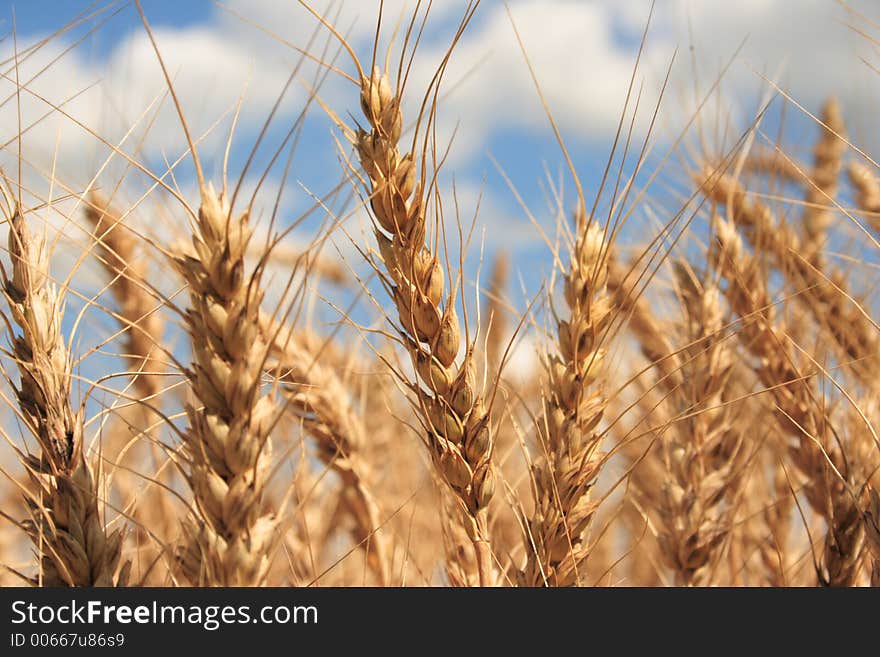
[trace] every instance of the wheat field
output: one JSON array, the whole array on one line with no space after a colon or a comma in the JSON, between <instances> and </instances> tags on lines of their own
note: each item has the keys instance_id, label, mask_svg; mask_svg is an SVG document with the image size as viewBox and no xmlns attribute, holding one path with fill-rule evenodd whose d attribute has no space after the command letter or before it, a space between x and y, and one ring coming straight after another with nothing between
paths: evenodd
<instances>
[{"instance_id":1,"label":"wheat field","mask_svg":"<svg viewBox=\"0 0 880 657\"><path fill-rule=\"evenodd\" d=\"M185 40L138 0L90 4L30 41L9 21L2 45L2 278L0 582L8 586L617 586L880 586L880 303L880 166L871 154L875 115L851 101L856 74L840 68L807 95L771 62L709 61L693 43L666 49L652 46L672 3L633 3L633 30L618 69L576 71L535 47L534 15L564 31L571 3L359 2L356 21L345 3L296 2L297 32L289 35L245 2L213 7L234 42L222 42L227 54L270 45L282 54L248 69L220 56L188 68L213 36L194 30ZM859 78L880 84L880 18L829 0ZM106 49L117 20L130 32L119 59L150 75L126 82L140 95L121 105L111 88L127 73L103 69L82 51ZM493 99L538 118L499 131L477 174L469 154L479 126L503 121ZM494 29L511 47L500 77L474 44ZM573 137L581 105L585 123L608 108L601 139ZM95 80L72 76L70 58L88 66ZM467 85L493 78L503 89Z\"/></svg>"}]
</instances>

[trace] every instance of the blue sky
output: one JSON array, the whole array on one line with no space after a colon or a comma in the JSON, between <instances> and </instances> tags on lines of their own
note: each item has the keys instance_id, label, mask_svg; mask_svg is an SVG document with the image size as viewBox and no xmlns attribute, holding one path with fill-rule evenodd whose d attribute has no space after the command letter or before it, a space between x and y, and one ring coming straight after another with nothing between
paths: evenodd
<instances>
[{"instance_id":1,"label":"blue sky","mask_svg":"<svg viewBox=\"0 0 880 657\"><path fill-rule=\"evenodd\" d=\"M0 5L3 9L2 16L7 25L12 23L13 10L18 28L23 34L56 29L81 14L88 13L107 6L110 3L81 0L4 0ZM214 3L209 0L146 0L142 3L151 20L158 25L184 26L201 22L214 10ZM140 24L135 11L126 11L115 24L121 29L131 29Z\"/></svg>"}]
</instances>

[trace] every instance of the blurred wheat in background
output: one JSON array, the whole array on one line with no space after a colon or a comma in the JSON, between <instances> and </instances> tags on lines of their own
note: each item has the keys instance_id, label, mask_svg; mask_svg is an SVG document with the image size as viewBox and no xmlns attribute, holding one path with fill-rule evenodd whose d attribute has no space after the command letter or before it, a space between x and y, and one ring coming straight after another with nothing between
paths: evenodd
<instances>
[{"instance_id":1,"label":"blurred wheat in background","mask_svg":"<svg viewBox=\"0 0 880 657\"><path fill-rule=\"evenodd\" d=\"M880 166L874 156L880 15L870 3L806 2L797 11L781 0L754 2L734 16L723 2L434 1L173 3L63 2L70 14L51 17L7 3L1 46L2 208L2 448L0 452L0 583L52 586L880 586L880 333L877 292L880 251Z\"/></svg>"}]
</instances>

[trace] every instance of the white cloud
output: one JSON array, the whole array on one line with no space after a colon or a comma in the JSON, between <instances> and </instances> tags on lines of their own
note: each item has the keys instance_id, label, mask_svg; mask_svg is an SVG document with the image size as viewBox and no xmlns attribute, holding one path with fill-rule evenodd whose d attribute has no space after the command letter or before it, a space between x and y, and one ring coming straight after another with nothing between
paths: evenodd
<instances>
[{"instance_id":1,"label":"white cloud","mask_svg":"<svg viewBox=\"0 0 880 657\"><path fill-rule=\"evenodd\" d=\"M609 3L574 3L557 0L530 0L511 4L511 13L546 98L557 120L566 131L588 136L607 135L616 125L633 65L633 54L629 48L615 43L609 29L614 12ZM546 120L510 20L503 7L492 4L481 24L467 34L457 50L447 80L451 83L464 77L473 66L479 66L454 93L444 107L445 119L460 119L460 141L464 144L476 144L487 130L514 129L546 131Z\"/></svg>"},{"instance_id":2,"label":"white cloud","mask_svg":"<svg viewBox=\"0 0 880 657\"><path fill-rule=\"evenodd\" d=\"M199 27L180 30L156 30L155 37L192 131L197 135L207 130L216 119L233 108L242 94L246 93L242 111L243 122L254 122L262 118L265 112L276 100L291 72L287 63L276 59L262 61L242 45L216 29ZM154 51L146 36L138 32L119 45L111 59L104 89L107 94L115 97L129 118L133 118L167 87ZM183 136L178 118L169 98L151 134L150 146L155 150L179 151ZM217 131L213 142L222 144L226 137L224 131ZM291 90L300 91L295 85Z\"/></svg>"},{"instance_id":3,"label":"white cloud","mask_svg":"<svg viewBox=\"0 0 880 657\"><path fill-rule=\"evenodd\" d=\"M724 107L736 117L752 112L767 85L756 71L774 79L797 100L813 111L828 93L841 97L850 116L857 117L875 107L879 77L858 59L863 55L876 60L869 43L846 24L853 19L834 0L805 0L795 5L784 0L748 0L736 3L705 0L661 0L657 3L639 74L647 80L642 104L648 116L676 46L679 50L662 115L673 135L694 108L690 34L693 39L700 93L704 94L744 40L745 44L724 79ZM635 60L636 48L649 13L650 0L607 2L575 0L522 0L510 3L511 12L550 107L567 138L586 139L606 138L616 127ZM551 135L503 3L483 2L482 19L468 31L456 51L446 82L452 84L478 65L444 105L441 116L447 136L458 120L458 161L475 153L492 133L538 132ZM868 1L849 3L877 17L877 11ZM705 109L705 121L714 121L714 108ZM429 67L438 57L423 56L422 64Z\"/></svg>"},{"instance_id":4,"label":"white cloud","mask_svg":"<svg viewBox=\"0 0 880 657\"><path fill-rule=\"evenodd\" d=\"M34 77L63 51L63 44L50 41L32 56L21 62L18 78L25 89L20 94L20 107L23 159L47 171L52 164L53 154L57 148L59 154L93 154L95 139L53 109L51 105L62 106L63 111L86 122L95 122L101 115L100 92L92 86L97 80L95 72L74 52L51 64L45 71ZM9 169L9 162L17 155L19 146L14 137L19 133L19 101L16 97L16 74L14 66L10 65L3 70L4 77L0 83L0 95L5 102L0 110L0 123L3 143L10 141L5 150L13 157L4 158L4 168ZM11 49L3 48L3 59L12 55Z\"/></svg>"},{"instance_id":5,"label":"white cloud","mask_svg":"<svg viewBox=\"0 0 880 657\"><path fill-rule=\"evenodd\" d=\"M116 145L135 123L139 124L122 149L133 155L145 129L150 132L143 144L146 157L158 162L157 171L162 172L161 155L174 161L185 149L184 135L170 96L158 104L167 87L154 51L144 33L136 33L120 41L105 64L96 66L82 58L76 50L66 54L31 83L21 94L23 125L27 126L57 105L72 118L65 118L59 110L24 136L28 159L44 170L50 165L57 150L59 173L72 175L79 185L89 178L85 158L97 169L108 151L89 130ZM241 122L245 129L261 121L280 93L290 73L291 64L278 60L262 60L214 28L203 27L178 30L156 30L155 36L194 137L198 138L235 105L245 91ZM20 75L23 82L63 50L61 42L45 45L38 56L24 63ZM201 148L210 154L219 151L227 136L228 122L213 131ZM17 123L15 102L9 102L0 111L4 134L15 135ZM4 79L2 89L7 95L14 92L14 82ZM289 95L302 95L302 89L294 85ZM82 92L73 102L65 103L67 98Z\"/></svg>"}]
</instances>

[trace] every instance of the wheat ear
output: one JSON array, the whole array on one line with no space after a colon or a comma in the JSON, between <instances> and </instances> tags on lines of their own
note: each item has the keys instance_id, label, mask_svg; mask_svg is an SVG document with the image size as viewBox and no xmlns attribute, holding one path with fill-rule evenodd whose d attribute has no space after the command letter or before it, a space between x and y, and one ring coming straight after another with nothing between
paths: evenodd
<instances>
[{"instance_id":1,"label":"wheat ear","mask_svg":"<svg viewBox=\"0 0 880 657\"><path fill-rule=\"evenodd\" d=\"M823 106L820 118L823 124L821 136L814 149L814 161L808 185L806 203L803 220L806 238L805 245L809 252L814 252L822 247L826 239L827 230L833 220L833 214L829 207L829 198L833 198L837 190L843 155L846 149L844 126L840 105L836 99L830 97Z\"/></svg>"},{"instance_id":2,"label":"wheat ear","mask_svg":"<svg viewBox=\"0 0 880 657\"><path fill-rule=\"evenodd\" d=\"M621 313L627 315L627 329L637 339L641 353L657 372L666 390L675 389L683 383L680 358L669 340L669 330L660 324L645 297L636 295L627 279L627 273L617 259L612 257L609 261L608 289Z\"/></svg>"},{"instance_id":3,"label":"wheat ear","mask_svg":"<svg viewBox=\"0 0 880 657\"><path fill-rule=\"evenodd\" d=\"M803 166L795 162L788 156L776 150L762 149L751 151L743 164L743 170L750 173L763 174L773 179L791 183L802 182L804 177Z\"/></svg>"},{"instance_id":4,"label":"wheat ear","mask_svg":"<svg viewBox=\"0 0 880 657\"><path fill-rule=\"evenodd\" d=\"M462 362L456 363L463 342L453 293L444 299L445 275L437 256L427 245L426 207L424 185L418 178L418 167L413 153L401 153L398 146L403 125L399 97L392 89L388 77L377 68L372 75L361 80L361 106L370 130L358 130L353 139L362 166L369 179L369 195L376 226L375 233L404 335L405 343L423 385L415 385L426 432L426 442L440 477L448 483L460 504L468 536L474 546L480 585L491 585L494 571L488 535L487 508L496 486L492 463L493 440L486 408L477 388L475 358L469 346Z\"/></svg>"},{"instance_id":5,"label":"wheat ear","mask_svg":"<svg viewBox=\"0 0 880 657\"><path fill-rule=\"evenodd\" d=\"M510 266L510 257L508 253L502 250L497 253L493 261L484 309L484 330L486 342L486 354L489 370L493 376L498 374L508 338L507 313L504 306L505 290L508 283Z\"/></svg>"},{"instance_id":6,"label":"wheat ear","mask_svg":"<svg viewBox=\"0 0 880 657\"><path fill-rule=\"evenodd\" d=\"M366 439L366 432L361 418L348 401L349 393L347 387L334 370L321 362L322 348L312 345L301 335L279 333L278 328L268 328L278 348L278 363L273 368L284 385L289 408L302 423L303 427L315 442L319 459L339 475L344 487L343 501L355 523L353 535L356 544L363 545L369 556L368 562L382 584L388 584L389 557L385 537L379 533L380 513L376 498L370 491L368 483L371 474L369 464L360 454ZM265 318L263 322L264 326L272 327L274 323Z\"/></svg>"},{"instance_id":7,"label":"wheat ear","mask_svg":"<svg viewBox=\"0 0 880 657\"><path fill-rule=\"evenodd\" d=\"M723 333L724 317L719 290L712 280L702 283L696 280L691 270L680 262L674 265L685 321L672 332L687 337L688 343L676 351L669 342L670 330L660 325L644 298L635 298L626 283L622 267L613 259L610 265L609 287L614 293L622 310L629 313L628 327L637 339L643 354L658 373L657 387L663 393L669 417L663 425L657 454L651 454L632 475L631 483L645 506L654 508L658 517L658 543L664 563L672 570L678 585L698 585L706 581L710 568L729 534L733 510L730 501L740 489L740 471L745 453L740 434L733 425L731 407L725 403L730 396L729 386L734 360L730 342ZM644 472L651 464L660 474L646 480Z\"/></svg>"},{"instance_id":8,"label":"wheat ear","mask_svg":"<svg viewBox=\"0 0 880 657\"><path fill-rule=\"evenodd\" d=\"M3 288L13 322L22 330L18 336L6 321L21 377L16 391L23 421L37 439L41 455L25 457L25 466L38 491L29 493L26 500L31 520L25 524L40 560L40 573L34 582L48 586L109 586L126 584L130 564L125 563L117 575L121 554L122 530L107 533L100 516L98 488L83 454L83 410L75 411L70 404L71 364L61 331L63 308L57 289L49 282L48 261L44 240L31 236L21 210L6 193L7 204L14 209L9 225L8 245L12 266L12 278L3 273Z\"/></svg>"},{"instance_id":9,"label":"wheat ear","mask_svg":"<svg viewBox=\"0 0 880 657\"><path fill-rule=\"evenodd\" d=\"M857 576L864 536L864 529L858 505L851 491L856 478L836 439L826 411L816 401L808 379L802 376L794 364L796 359L780 321L775 318L761 267L753 255L744 250L735 228L729 221L717 218L716 248L711 257L728 283L726 294L730 306L744 321L744 325L738 332L739 341L759 360L755 370L761 382L771 393L777 409L774 415L783 434L794 440L788 451L792 460L807 479L806 496L813 509L827 521L828 527L825 546L823 582L835 586L850 586Z\"/></svg>"},{"instance_id":10,"label":"wheat ear","mask_svg":"<svg viewBox=\"0 0 880 657\"><path fill-rule=\"evenodd\" d=\"M125 332L126 355L131 371L135 374L134 385L140 397L145 399L155 397L161 390L160 377L150 375L160 373L164 366L159 354L164 326L161 315L156 310L157 302L145 286L148 276L146 262L137 255L137 239L121 222L117 215L110 209L106 198L99 192L93 191L85 208L86 219L92 224L100 247L101 264L112 279L110 290L119 308L120 322Z\"/></svg>"},{"instance_id":11,"label":"wheat ear","mask_svg":"<svg viewBox=\"0 0 880 657\"><path fill-rule=\"evenodd\" d=\"M192 253L178 255L174 262L190 287L190 305L186 314L186 324L191 336L194 362L187 374L199 405L186 405L189 422L185 435L186 475L194 495L194 509L184 524L184 543L178 551L177 560L186 579L194 585L262 585L269 566L268 554L274 543L277 522L264 501L270 457L269 433L277 414L272 396L262 392L262 377L268 350L258 325L262 295L260 266L250 276L246 275L244 258L251 235L248 211L234 218L227 200L209 185L201 189L201 203Z\"/></svg>"},{"instance_id":12,"label":"wheat ear","mask_svg":"<svg viewBox=\"0 0 880 657\"><path fill-rule=\"evenodd\" d=\"M681 333L689 340L681 352L681 384L670 391L670 402L675 405L675 416L668 436L662 443L667 476L659 509L662 527L658 541L667 563L673 569L678 584L697 585L704 583L733 525L734 499L740 489L742 466L746 454L741 434L732 421L733 409L727 402L733 396L729 389L734 360L730 341L723 333L724 314L718 289L711 280L704 283L695 280L689 269L675 263L685 320Z\"/></svg>"},{"instance_id":13,"label":"wheat ear","mask_svg":"<svg viewBox=\"0 0 880 657\"><path fill-rule=\"evenodd\" d=\"M590 552L586 536L597 506L589 495L604 459L599 451L601 436L598 427L607 403L600 387L604 350L601 346L613 317L612 297L606 289L608 249L601 226L595 222L588 222L583 208L579 206L575 219L576 236L568 269L564 274L564 294L569 313L568 320L557 320L558 352L550 357L548 378L542 415L538 421L539 455L532 467L536 499L534 511L528 522L527 542L528 557L520 576L520 583L529 586L571 586L580 583L579 568Z\"/></svg>"},{"instance_id":14,"label":"wheat ear","mask_svg":"<svg viewBox=\"0 0 880 657\"><path fill-rule=\"evenodd\" d=\"M868 166L854 161L848 167L847 171L850 182L856 192L856 202L859 209L866 213L865 218L874 232L880 235L880 180Z\"/></svg>"},{"instance_id":15,"label":"wheat ear","mask_svg":"<svg viewBox=\"0 0 880 657\"><path fill-rule=\"evenodd\" d=\"M799 293L797 297L810 311L814 319L834 340L843 356L850 360L850 368L868 388L876 387L875 365L880 349L877 332L857 302L849 295L847 280L839 273L826 274L822 264L815 254L806 258L802 254L809 251L789 225L776 222L770 208L756 200L752 199L739 181L729 174L718 175L712 168L705 168L698 178L703 192L712 202L728 207L730 218L741 230L756 253L768 253L776 268L788 278Z\"/></svg>"}]
</instances>

